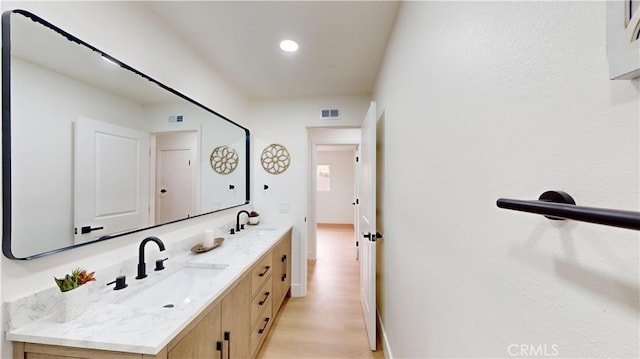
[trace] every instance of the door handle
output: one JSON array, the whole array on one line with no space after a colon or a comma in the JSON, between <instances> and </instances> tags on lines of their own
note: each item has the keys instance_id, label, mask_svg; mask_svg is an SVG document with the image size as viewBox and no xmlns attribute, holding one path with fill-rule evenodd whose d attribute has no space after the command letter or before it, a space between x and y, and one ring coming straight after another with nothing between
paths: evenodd
<instances>
[{"instance_id":1,"label":"door handle","mask_svg":"<svg viewBox=\"0 0 640 359\"><path fill-rule=\"evenodd\" d=\"M370 232L363 232L363 236L369 240L374 242L378 239L384 238L383 237L383 236L380 232L376 232L375 235Z\"/></svg>"},{"instance_id":2,"label":"door handle","mask_svg":"<svg viewBox=\"0 0 640 359\"><path fill-rule=\"evenodd\" d=\"M165 189L161 189L160 191L161 193L165 193L168 191Z\"/></svg>"},{"instance_id":3,"label":"door handle","mask_svg":"<svg viewBox=\"0 0 640 359\"><path fill-rule=\"evenodd\" d=\"M105 228L103 226L99 227L93 227L93 228L90 226L84 226L82 227L81 228L81 232L82 234L86 234L92 232L92 231L101 230Z\"/></svg>"}]
</instances>

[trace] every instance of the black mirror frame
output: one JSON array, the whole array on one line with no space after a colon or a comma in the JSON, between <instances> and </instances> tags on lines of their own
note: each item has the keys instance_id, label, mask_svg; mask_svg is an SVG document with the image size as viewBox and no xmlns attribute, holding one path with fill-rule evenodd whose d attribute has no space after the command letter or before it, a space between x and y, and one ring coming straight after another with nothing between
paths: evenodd
<instances>
[{"instance_id":1,"label":"black mirror frame","mask_svg":"<svg viewBox=\"0 0 640 359\"><path fill-rule=\"evenodd\" d=\"M2 145L2 187L3 191L2 208L2 251L5 257L16 260L30 260L102 241L135 233L183 221L242 206L250 203L250 130L172 88L137 70L63 30L34 14L25 10L17 9L5 11L2 15ZM88 48L92 50L121 67L134 73L181 98L199 107L240 128L245 131L246 173L246 184L245 203L192 216L185 218L118 234L105 236L95 240L24 257L17 257L13 254L11 246L12 238L11 206L12 202L11 189L11 74L11 44L10 17L12 13L20 14L35 22L45 26L65 37L66 39Z\"/></svg>"}]
</instances>

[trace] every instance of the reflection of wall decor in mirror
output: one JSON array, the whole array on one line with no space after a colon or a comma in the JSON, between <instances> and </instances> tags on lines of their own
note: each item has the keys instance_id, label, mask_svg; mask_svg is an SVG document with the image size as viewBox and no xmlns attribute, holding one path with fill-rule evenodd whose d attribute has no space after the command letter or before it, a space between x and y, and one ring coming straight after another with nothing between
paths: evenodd
<instances>
[{"instance_id":1,"label":"reflection of wall decor in mirror","mask_svg":"<svg viewBox=\"0 0 640 359\"><path fill-rule=\"evenodd\" d=\"M607 1L607 49L610 73L610 79L632 79L640 77L640 0L626 0L622 1Z\"/></svg>"},{"instance_id":2,"label":"reflection of wall decor in mirror","mask_svg":"<svg viewBox=\"0 0 640 359\"><path fill-rule=\"evenodd\" d=\"M38 17L26 11L16 10L2 13L2 108L3 254L11 259L30 259L78 246L127 234L249 203L249 130ZM237 150L235 171L222 178L209 169L209 150L226 143ZM47 161L42 161L41 148L47 149ZM91 140L92 133L108 134ZM228 191L228 183L234 183L236 191ZM101 153L101 158L90 153Z\"/></svg>"},{"instance_id":3,"label":"reflection of wall decor in mirror","mask_svg":"<svg viewBox=\"0 0 640 359\"><path fill-rule=\"evenodd\" d=\"M276 174L280 174L287 170L290 163L290 156L288 150L283 146L279 144L271 144L264 149L261 156L261 160L262 166L267 173Z\"/></svg>"},{"instance_id":4,"label":"reflection of wall decor in mirror","mask_svg":"<svg viewBox=\"0 0 640 359\"><path fill-rule=\"evenodd\" d=\"M231 173L235 170L238 165L239 159L237 151L233 148L226 145L222 145L215 148L212 152L210 156L210 164L212 169L217 173L223 175L227 175Z\"/></svg>"}]
</instances>

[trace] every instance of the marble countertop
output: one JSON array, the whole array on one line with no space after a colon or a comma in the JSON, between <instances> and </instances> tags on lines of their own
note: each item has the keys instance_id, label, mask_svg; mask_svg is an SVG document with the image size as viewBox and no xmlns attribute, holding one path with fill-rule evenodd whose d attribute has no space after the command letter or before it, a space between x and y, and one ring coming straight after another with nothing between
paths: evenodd
<instances>
[{"instance_id":1,"label":"marble countertop","mask_svg":"<svg viewBox=\"0 0 640 359\"><path fill-rule=\"evenodd\" d=\"M143 280L136 280L128 276L128 288L116 291L106 287L101 289L94 295L86 312L76 319L65 323L58 323L52 314L7 332L7 340L15 341L137 353L155 355L161 350L209 305L213 302L281 238L292 227L268 227L264 225L258 225L235 235L229 235L221 246L209 252L198 254L188 252L175 255L165 262L166 270L155 272L147 266L148 277ZM211 285L192 298L190 304L173 308L140 308L119 303L174 273L187 264L192 265L226 265L225 269L212 280Z\"/></svg>"}]
</instances>

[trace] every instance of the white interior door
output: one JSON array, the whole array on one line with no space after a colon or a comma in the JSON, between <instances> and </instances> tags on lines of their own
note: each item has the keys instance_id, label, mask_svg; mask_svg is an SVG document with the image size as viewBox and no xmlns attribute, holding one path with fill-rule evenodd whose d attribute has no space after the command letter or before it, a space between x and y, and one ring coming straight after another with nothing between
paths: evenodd
<instances>
[{"instance_id":1,"label":"white interior door","mask_svg":"<svg viewBox=\"0 0 640 359\"><path fill-rule=\"evenodd\" d=\"M197 151L197 134L193 132L176 133L157 135L156 140L156 170L157 174L156 183L156 223L165 223L192 216L196 211L195 170L196 166L195 155Z\"/></svg>"},{"instance_id":2,"label":"white interior door","mask_svg":"<svg viewBox=\"0 0 640 359\"><path fill-rule=\"evenodd\" d=\"M74 211L76 232L75 243L82 243L96 239L106 234L113 234L148 226L149 218L149 135L145 132L80 117L76 120L75 137L75 163L74 167L75 183L75 202Z\"/></svg>"},{"instance_id":3,"label":"white interior door","mask_svg":"<svg viewBox=\"0 0 640 359\"><path fill-rule=\"evenodd\" d=\"M376 103L372 101L361 127L360 168L360 199L359 212L360 248L361 305L363 312L371 350L376 350L376 241L377 237L376 233L376 115Z\"/></svg>"},{"instance_id":4,"label":"white interior door","mask_svg":"<svg viewBox=\"0 0 640 359\"><path fill-rule=\"evenodd\" d=\"M360 153L360 147L358 144L355 151L355 166L354 173L355 171L354 182L354 191L355 195L354 204L354 240L355 252L356 260L360 261L360 243L363 239L360 230L359 220L360 192L360 185L361 169L360 162L361 158Z\"/></svg>"}]
</instances>

